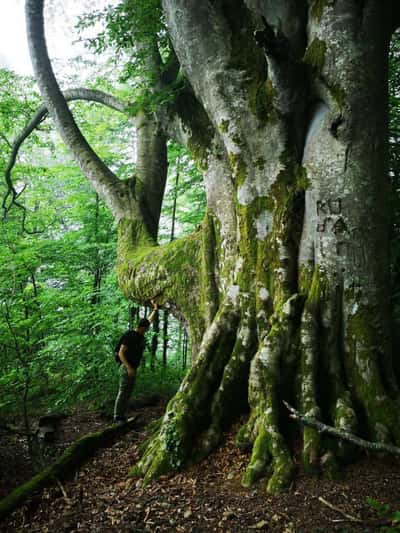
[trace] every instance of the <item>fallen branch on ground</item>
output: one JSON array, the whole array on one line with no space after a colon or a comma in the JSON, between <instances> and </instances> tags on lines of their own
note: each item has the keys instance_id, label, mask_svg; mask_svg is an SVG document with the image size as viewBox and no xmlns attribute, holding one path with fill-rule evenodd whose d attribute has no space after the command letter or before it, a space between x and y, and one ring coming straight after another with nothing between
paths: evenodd
<instances>
[{"instance_id":1,"label":"fallen branch on ground","mask_svg":"<svg viewBox=\"0 0 400 533\"><path fill-rule=\"evenodd\" d=\"M62 493L64 498L68 504L70 504L72 503L70 498L69 497L63 485L59 479L57 478L56 480L57 484L59 487Z\"/></svg>"},{"instance_id":2,"label":"fallen branch on ground","mask_svg":"<svg viewBox=\"0 0 400 533\"><path fill-rule=\"evenodd\" d=\"M46 486L56 483L65 478L72 473L74 469L94 454L98 448L106 446L112 438L125 433L133 427L136 421L137 416L131 418L124 424L118 425L114 424L101 431L83 436L65 450L59 459L24 484L18 487L7 496L0 501L0 520L4 518L21 504L36 491Z\"/></svg>"},{"instance_id":3,"label":"fallen branch on ground","mask_svg":"<svg viewBox=\"0 0 400 533\"><path fill-rule=\"evenodd\" d=\"M396 455L400 455L400 448L389 444L368 441L353 434L327 425L319 421L314 418L300 413L290 405L284 401L285 405L290 412L290 417L305 425L312 427L318 430L318 432L327 434L340 439L348 441L357 446L376 452L384 451Z\"/></svg>"},{"instance_id":4,"label":"fallen branch on ground","mask_svg":"<svg viewBox=\"0 0 400 533\"><path fill-rule=\"evenodd\" d=\"M346 518L350 521L360 523L362 523L362 520L358 518L348 514L344 511L338 507L335 506L331 503L326 500L322 497L318 497L318 500L325 505L331 509L337 512Z\"/></svg>"}]
</instances>

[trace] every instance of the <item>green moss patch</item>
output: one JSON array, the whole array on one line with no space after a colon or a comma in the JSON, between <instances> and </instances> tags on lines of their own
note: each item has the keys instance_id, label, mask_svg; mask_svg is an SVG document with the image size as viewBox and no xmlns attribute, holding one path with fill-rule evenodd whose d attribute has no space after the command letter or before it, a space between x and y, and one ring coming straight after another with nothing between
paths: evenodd
<instances>
[{"instance_id":1,"label":"green moss patch","mask_svg":"<svg viewBox=\"0 0 400 533\"><path fill-rule=\"evenodd\" d=\"M325 63L326 46L325 42L316 37L315 37L306 50L303 57L303 62L310 67L315 74L321 74L323 68Z\"/></svg>"}]
</instances>

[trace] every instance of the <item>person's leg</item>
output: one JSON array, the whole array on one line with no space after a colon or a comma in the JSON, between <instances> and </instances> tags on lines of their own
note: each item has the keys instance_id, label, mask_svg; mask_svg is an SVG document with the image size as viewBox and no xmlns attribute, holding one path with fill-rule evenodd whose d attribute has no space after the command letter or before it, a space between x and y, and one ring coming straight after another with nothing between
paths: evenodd
<instances>
[{"instance_id":1,"label":"person's leg","mask_svg":"<svg viewBox=\"0 0 400 533\"><path fill-rule=\"evenodd\" d=\"M128 377L127 371L124 365L121 365L119 369L119 390L116 399L114 409L114 420L124 420L125 414L130 396L132 392L134 383L135 380Z\"/></svg>"}]
</instances>

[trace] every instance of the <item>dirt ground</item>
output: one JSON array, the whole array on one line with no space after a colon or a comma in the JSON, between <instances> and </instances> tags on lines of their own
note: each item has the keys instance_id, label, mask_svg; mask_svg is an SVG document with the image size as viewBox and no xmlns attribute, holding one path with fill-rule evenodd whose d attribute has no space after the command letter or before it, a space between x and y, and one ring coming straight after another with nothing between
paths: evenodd
<instances>
[{"instance_id":1,"label":"dirt ground","mask_svg":"<svg viewBox=\"0 0 400 533\"><path fill-rule=\"evenodd\" d=\"M391 522L390 518L400 507L400 460L388 457L379 459L361 452L358 461L346 468L341 481L333 481L304 475L299 464L294 484L286 494L271 496L265 492L265 481L249 491L241 487L240 480L249 458L234 446L234 431L226 434L222 446L212 456L182 473L163 477L143 488L140 480L127 478L127 472L139 456L138 447L145 437L147 423L162 414L164 405L136 410L139 415L135 429L117 440L108 448L101 449L68 480L39 492L0 525L0 532L28 531L33 532L237 532L267 531L288 533L293 532L351 532L400 531ZM13 488L30 477L32 472L28 464L23 440L14 436L0 439L0 497L4 496ZM81 413L65 418L62 422L55 449L60 451L79 436L100 429L109 423L97 413ZM368 498L373 499L376 503L368 503Z\"/></svg>"}]
</instances>

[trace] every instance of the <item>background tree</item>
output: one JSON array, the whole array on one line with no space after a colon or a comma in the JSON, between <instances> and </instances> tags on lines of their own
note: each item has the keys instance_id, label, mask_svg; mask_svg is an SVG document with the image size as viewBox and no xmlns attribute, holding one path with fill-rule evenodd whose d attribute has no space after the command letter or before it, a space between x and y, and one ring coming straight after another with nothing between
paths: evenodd
<instances>
[{"instance_id":1,"label":"background tree","mask_svg":"<svg viewBox=\"0 0 400 533\"><path fill-rule=\"evenodd\" d=\"M301 410L350 432L366 432L374 440L399 442L398 388L392 369L389 307L388 222L384 204L388 189L387 148L387 72L390 36L399 23L398 5L390 0L280 1L275 3L247 0L200 2L193 0L163 0L162 6L168 32L162 24L160 6L154 2L151 23L146 23L150 2L123 2L108 14L110 32L125 41L143 66L134 111L138 138L137 175L122 180L101 161L79 131L52 72L45 45L41 1L27 0L28 35L36 78L44 100L65 143L96 190L110 208L119 225L118 272L120 285L127 297L143 301L156 297L186 321L196 359L135 470L148 479L208 453L220 440L224 425L249 404L250 418L238 435L238 444L253 451L242 483L249 485L272 468L268 490L280 491L290 483L294 464L286 439L282 399L297 403ZM163 246L155 245L166 174L166 141L168 137L187 147L202 169L207 197L207 213L197 233ZM336 457L344 453L343 447L325 443L314 429L303 430L303 458L306 466L332 468Z\"/></svg>"},{"instance_id":2,"label":"background tree","mask_svg":"<svg viewBox=\"0 0 400 533\"><path fill-rule=\"evenodd\" d=\"M118 290L115 273L116 242L115 227L110 213L81 175L47 120L22 145L12 174L16 190L20 192L17 202L25 206L25 231L21 226L21 210L10 210L2 224L0 263L0 299L1 303L0 328L2 374L0 380L1 391L0 412L2 416L12 416L23 412L28 433L31 415L46 410L65 409L81 405L99 407L113 401L116 386L115 363L112 356L114 345L129 321L135 326L138 316L130 317L130 307L139 312L139 304L129 305ZM131 172L134 167L134 147L129 140L134 134L131 122L102 106L74 102L74 112L87 137L94 143L108 164L116 166L120 175ZM34 88L34 81L5 70L0 70L2 89L0 96L0 140L2 144L0 171L4 173L13 150L13 142L40 105L40 99ZM158 361L163 355L155 352L152 361L153 376L143 367L137 394L171 394L179 385L182 373L180 355L176 342L178 338L178 325L172 320L170 332L169 368L163 371ZM190 223L186 213L194 179L184 179L179 194L177 214L177 230L189 232ZM86 61L81 67L87 69L93 90L107 89L106 81L92 76L93 66ZM171 210L166 202L160 231L171 231ZM175 158L182 157L182 148L170 150L170 180L174 180ZM186 157L185 168L194 166ZM74 77L68 76L69 83L78 83ZM200 217L191 224L198 225Z\"/></svg>"}]
</instances>

